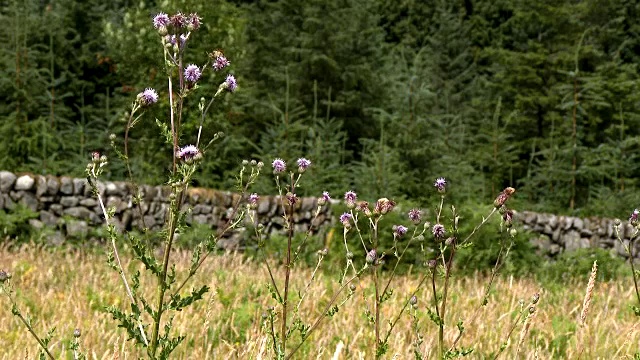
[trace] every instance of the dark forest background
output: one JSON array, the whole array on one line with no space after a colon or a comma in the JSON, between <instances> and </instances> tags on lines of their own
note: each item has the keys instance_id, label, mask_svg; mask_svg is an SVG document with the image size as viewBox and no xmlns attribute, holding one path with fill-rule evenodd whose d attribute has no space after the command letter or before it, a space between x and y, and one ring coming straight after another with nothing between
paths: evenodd
<instances>
[{"instance_id":1,"label":"dark forest background","mask_svg":"<svg viewBox=\"0 0 640 360\"><path fill-rule=\"evenodd\" d=\"M412 0L148 1L0 0L0 169L47 174L81 176L93 149L109 153L109 133L124 137L125 113L140 90L154 86L166 100L161 44L150 20L159 12L198 12L205 24L192 38L188 52L191 62L203 64L209 51L223 48L240 88L215 104L205 123L204 138L222 130L227 136L210 151L197 177L198 185L231 190L240 160L254 158L267 162L277 156L289 161L305 156L313 161L312 175L306 178L302 195L316 195L326 189L336 196L352 188L371 200L381 196L422 202L433 196L433 179L446 176L455 201L488 204L505 185L518 188L517 208L580 215L626 216L639 202L640 95L638 91L640 47L640 5L635 1ZM170 157L154 121L166 119L168 105L165 101L147 113L132 135L133 168L140 182L159 184L165 181ZM190 98L183 144L195 142L198 97L210 97L223 79L207 75L197 95ZM112 161L107 179L125 179L124 164ZM255 190L264 194L275 191L267 175Z\"/></svg>"}]
</instances>

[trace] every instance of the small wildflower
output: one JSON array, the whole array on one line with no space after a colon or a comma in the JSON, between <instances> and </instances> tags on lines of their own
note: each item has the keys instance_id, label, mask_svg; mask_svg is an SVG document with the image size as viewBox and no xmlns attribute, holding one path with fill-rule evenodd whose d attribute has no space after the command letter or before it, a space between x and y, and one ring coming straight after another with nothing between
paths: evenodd
<instances>
[{"instance_id":1,"label":"small wildflower","mask_svg":"<svg viewBox=\"0 0 640 360\"><path fill-rule=\"evenodd\" d=\"M193 14L190 14L187 20L187 29L190 31L198 30L201 25L201 18L195 13L191 13Z\"/></svg>"},{"instance_id":2,"label":"small wildflower","mask_svg":"<svg viewBox=\"0 0 640 360\"><path fill-rule=\"evenodd\" d=\"M637 226L639 223L638 216L639 218L640 211L637 209L635 209L631 215L629 219L629 223L633 226Z\"/></svg>"},{"instance_id":3,"label":"small wildflower","mask_svg":"<svg viewBox=\"0 0 640 360\"><path fill-rule=\"evenodd\" d=\"M177 39L176 35L168 35L164 37L166 45L167 44L174 45L178 44L177 43Z\"/></svg>"},{"instance_id":4,"label":"small wildflower","mask_svg":"<svg viewBox=\"0 0 640 360\"><path fill-rule=\"evenodd\" d=\"M318 204L319 206L323 206L328 203L331 199L331 198L328 192L326 191L325 190L322 194L322 195L318 200Z\"/></svg>"},{"instance_id":5,"label":"small wildflower","mask_svg":"<svg viewBox=\"0 0 640 360\"><path fill-rule=\"evenodd\" d=\"M73 335L75 338L79 338L81 335L81 330L78 328L76 328L73 333Z\"/></svg>"},{"instance_id":6,"label":"small wildflower","mask_svg":"<svg viewBox=\"0 0 640 360\"><path fill-rule=\"evenodd\" d=\"M212 63L212 68L216 71L222 70L224 68L230 65L230 63L226 57L224 55L220 54L219 56L215 57L215 58Z\"/></svg>"},{"instance_id":7,"label":"small wildflower","mask_svg":"<svg viewBox=\"0 0 640 360\"><path fill-rule=\"evenodd\" d=\"M249 196L248 200L249 206L252 210L253 209L257 208L257 204L260 198L257 194L258 193L253 193Z\"/></svg>"},{"instance_id":8,"label":"small wildflower","mask_svg":"<svg viewBox=\"0 0 640 360\"><path fill-rule=\"evenodd\" d=\"M186 27L187 23L187 19L185 15L180 12L177 13L170 18L171 25L178 29L181 28Z\"/></svg>"},{"instance_id":9,"label":"small wildflower","mask_svg":"<svg viewBox=\"0 0 640 360\"><path fill-rule=\"evenodd\" d=\"M434 269L437 265L437 261L434 259L430 259L432 260L427 261L427 266L432 269Z\"/></svg>"},{"instance_id":10,"label":"small wildflower","mask_svg":"<svg viewBox=\"0 0 640 360\"><path fill-rule=\"evenodd\" d=\"M91 153L92 158L92 162L97 163L101 162L100 161L101 154L97 151L95 151Z\"/></svg>"},{"instance_id":11,"label":"small wildflower","mask_svg":"<svg viewBox=\"0 0 640 360\"><path fill-rule=\"evenodd\" d=\"M197 147L193 145L187 145L179 150L177 154L176 154L179 159L189 164L202 158L202 154L201 153Z\"/></svg>"},{"instance_id":12,"label":"small wildflower","mask_svg":"<svg viewBox=\"0 0 640 360\"><path fill-rule=\"evenodd\" d=\"M229 91L230 92L234 92L237 88L237 82L234 76L232 75L227 75L227 76L221 87Z\"/></svg>"},{"instance_id":13,"label":"small wildflower","mask_svg":"<svg viewBox=\"0 0 640 360\"><path fill-rule=\"evenodd\" d=\"M506 227L509 228L512 226L513 216L513 211L509 209L508 209L504 212L503 216L503 220Z\"/></svg>"},{"instance_id":14,"label":"small wildflower","mask_svg":"<svg viewBox=\"0 0 640 360\"><path fill-rule=\"evenodd\" d=\"M438 239L443 238L446 232L444 226L440 224L435 224L432 229L432 232L434 236Z\"/></svg>"},{"instance_id":15,"label":"small wildflower","mask_svg":"<svg viewBox=\"0 0 640 360\"><path fill-rule=\"evenodd\" d=\"M328 253L328 249L324 248L325 249L319 250L317 251L318 255L322 256L326 256Z\"/></svg>"},{"instance_id":16,"label":"small wildflower","mask_svg":"<svg viewBox=\"0 0 640 360\"><path fill-rule=\"evenodd\" d=\"M448 237L445 241L445 245L448 246L450 246L454 244L456 239L455 237Z\"/></svg>"},{"instance_id":17,"label":"small wildflower","mask_svg":"<svg viewBox=\"0 0 640 360\"><path fill-rule=\"evenodd\" d=\"M346 229L351 227L351 223L352 215L349 213L345 212L339 217L340 221Z\"/></svg>"},{"instance_id":18,"label":"small wildflower","mask_svg":"<svg viewBox=\"0 0 640 360\"><path fill-rule=\"evenodd\" d=\"M419 224L421 222L421 218L422 214L420 210L415 208L410 210L409 209L408 215L409 219L415 224Z\"/></svg>"},{"instance_id":19,"label":"small wildflower","mask_svg":"<svg viewBox=\"0 0 640 360\"><path fill-rule=\"evenodd\" d=\"M274 173L281 173L285 171L286 169L286 164L283 159L277 158L272 162L272 166L274 170Z\"/></svg>"},{"instance_id":20,"label":"small wildflower","mask_svg":"<svg viewBox=\"0 0 640 360\"><path fill-rule=\"evenodd\" d=\"M440 177L439 179L438 177L434 183L434 185L440 193L444 193L446 190L446 185L447 183L445 178L444 177Z\"/></svg>"},{"instance_id":21,"label":"small wildflower","mask_svg":"<svg viewBox=\"0 0 640 360\"><path fill-rule=\"evenodd\" d=\"M0 284L5 282L5 281L9 279L9 276L6 271L2 270L0 270Z\"/></svg>"},{"instance_id":22,"label":"small wildflower","mask_svg":"<svg viewBox=\"0 0 640 360\"><path fill-rule=\"evenodd\" d=\"M512 238L516 236L517 234L517 230L515 228L511 228L509 232L509 234Z\"/></svg>"},{"instance_id":23,"label":"small wildflower","mask_svg":"<svg viewBox=\"0 0 640 360\"><path fill-rule=\"evenodd\" d=\"M349 286L349 290L352 292L353 292L357 289L356 288L355 284L350 284Z\"/></svg>"},{"instance_id":24,"label":"small wildflower","mask_svg":"<svg viewBox=\"0 0 640 360\"><path fill-rule=\"evenodd\" d=\"M394 235L398 236L396 237L401 237L405 235L408 230L408 228L402 225L396 225L398 226L394 226Z\"/></svg>"},{"instance_id":25,"label":"small wildflower","mask_svg":"<svg viewBox=\"0 0 640 360\"><path fill-rule=\"evenodd\" d=\"M375 264L377 259L377 253L375 249L371 249L366 255L366 257L365 259L368 264Z\"/></svg>"},{"instance_id":26,"label":"small wildflower","mask_svg":"<svg viewBox=\"0 0 640 360\"><path fill-rule=\"evenodd\" d=\"M159 29L162 27L167 27L170 23L170 19L168 15L162 12L158 14L153 18L153 24L154 28Z\"/></svg>"},{"instance_id":27,"label":"small wildflower","mask_svg":"<svg viewBox=\"0 0 640 360\"><path fill-rule=\"evenodd\" d=\"M184 34L182 34L179 36L180 42L180 48L184 48L187 40L188 40L188 35Z\"/></svg>"},{"instance_id":28,"label":"small wildflower","mask_svg":"<svg viewBox=\"0 0 640 360\"><path fill-rule=\"evenodd\" d=\"M515 191L515 189L511 187L507 187L498 195L494 201L494 205L496 208L500 208L510 197Z\"/></svg>"},{"instance_id":29,"label":"small wildflower","mask_svg":"<svg viewBox=\"0 0 640 360\"><path fill-rule=\"evenodd\" d=\"M287 200L289 205L291 206L295 205L298 201L298 199L297 195L290 192L288 192L285 196Z\"/></svg>"},{"instance_id":30,"label":"small wildflower","mask_svg":"<svg viewBox=\"0 0 640 360\"><path fill-rule=\"evenodd\" d=\"M418 301L416 296L414 295L409 299L409 303L411 306L415 306L417 304L417 300Z\"/></svg>"},{"instance_id":31,"label":"small wildflower","mask_svg":"<svg viewBox=\"0 0 640 360\"><path fill-rule=\"evenodd\" d=\"M201 76L201 71L200 69L197 65L191 64L184 69L184 76L185 80L193 83L197 81Z\"/></svg>"},{"instance_id":32,"label":"small wildflower","mask_svg":"<svg viewBox=\"0 0 640 360\"><path fill-rule=\"evenodd\" d=\"M146 88L146 89L137 95L137 99L140 105L144 107L146 107L150 106L154 104L158 101L158 95L155 89L151 88Z\"/></svg>"},{"instance_id":33,"label":"small wildflower","mask_svg":"<svg viewBox=\"0 0 640 360\"><path fill-rule=\"evenodd\" d=\"M298 172L301 173L305 172L307 168L311 165L311 161L305 158L299 158L297 161L298 168Z\"/></svg>"},{"instance_id":34,"label":"small wildflower","mask_svg":"<svg viewBox=\"0 0 640 360\"><path fill-rule=\"evenodd\" d=\"M372 213L369 207L369 205L367 201L360 201L355 208L355 210L360 212L364 213L365 216L370 217L372 216Z\"/></svg>"},{"instance_id":35,"label":"small wildflower","mask_svg":"<svg viewBox=\"0 0 640 360\"><path fill-rule=\"evenodd\" d=\"M355 206L355 202L357 198L357 194L353 191L347 191L344 196L345 201L348 208L354 208Z\"/></svg>"},{"instance_id":36,"label":"small wildflower","mask_svg":"<svg viewBox=\"0 0 640 360\"><path fill-rule=\"evenodd\" d=\"M386 198L382 198L377 201L374 209L374 213L383 215L386 214L391 211L395 207L396 203L393 201Z\"/></svg>"},{"instance_id":37,"label":"small wildflower","mask_svg":"<svg viewBox=\"0 0 640 360\"><path fill-rule=\"evenodd\" d=\"M348 260L352 260L354 256L353 252L350 251L346 253L346 257Z\"/></svg>"}]
</instances>

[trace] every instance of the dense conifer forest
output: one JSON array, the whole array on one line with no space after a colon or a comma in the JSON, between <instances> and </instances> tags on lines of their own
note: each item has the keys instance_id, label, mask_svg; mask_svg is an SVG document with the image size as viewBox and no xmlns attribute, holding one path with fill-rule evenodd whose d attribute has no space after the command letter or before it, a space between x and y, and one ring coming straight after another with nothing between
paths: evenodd
<instances>
[{"instance_id":1,"label":"dense conifer forest","mask_svg":"<svg viewBox=\"0 0 640 360\"><path fill-rule=\"evenodd\" d=\"M159 38L148 24L157 12L197 12L204 22L198 37L189 44L194 63L215 49L223 50L240 85L236 93L214 104L215 109L205 121L205 136L224 131L225 139L211 149L198 177L198 186L232 189L233 176L242 160L307 157L315 163L302 195L313 195L325 190L338 193L353 189L372 198L383 196L421 201L436 177L445 176L451 184L451 196L460 201L485 204L507 185L517 188L520 208L580 215L624 216L638 204L640 120L639 70L640 44L640 5L630 1L410 0L150 1L0 0L0 62L3 75L0 79L0 169L47 174L81 176L91 151L109 152L109 134L123 137L126 114L137 93L148 87L165 89ZM167 102L146 114L131 134L134 172L145 175L138 181L157 184L165 181L171 154L162 149L163 141L154 122L167 117ZM209 98L221 80L208 73L197 91ZM124 164L112 162L109 179L125 179ZM198 127L198 113L186 117L184 126ZM273 191L267 178L255 191Z\"/></svg>"}]
</instances>

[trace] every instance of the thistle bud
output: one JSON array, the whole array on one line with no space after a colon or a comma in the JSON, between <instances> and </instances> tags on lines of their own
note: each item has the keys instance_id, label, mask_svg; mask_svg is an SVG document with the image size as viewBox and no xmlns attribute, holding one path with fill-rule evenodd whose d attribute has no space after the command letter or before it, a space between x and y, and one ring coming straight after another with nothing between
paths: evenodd
<instances>
[{"instance_id":1,"label":"thistle bud","mask_svg":"<svg viewBox=\"0 0 640 360\"><path fill-rule=\"evenodd\" d=\"M533 304L537 304L539 300L540 296L540 294L539 293L535 293L532 298L531 303Z\"/></svg>"}]
</instances>

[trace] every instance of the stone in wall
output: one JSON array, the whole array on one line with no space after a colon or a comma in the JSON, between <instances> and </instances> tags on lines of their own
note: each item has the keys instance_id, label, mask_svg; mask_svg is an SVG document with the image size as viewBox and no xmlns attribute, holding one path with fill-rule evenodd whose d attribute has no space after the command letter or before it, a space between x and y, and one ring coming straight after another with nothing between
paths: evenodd
<instances>
[{"instance_id":1,"label":"stone in wall","mask_svg":"<svg viewBox=\"0 0 640 360\"><path fill-rule=\"evenodd\" d=\"M629 237L636 236L634 228L624 220L621 224L619 230L623 245L618 239L614 227L615 219L599 218L581 218L523 211L516 214L516 219L520 221L524 229L539 234L532 241L539 254L552 257L562 252L592 247L610 250L623 257L628 257L623 244L629 244ZM635 257L640 260L640 240L637 240L634 252Z\"/></svg>"}]
</instances>

